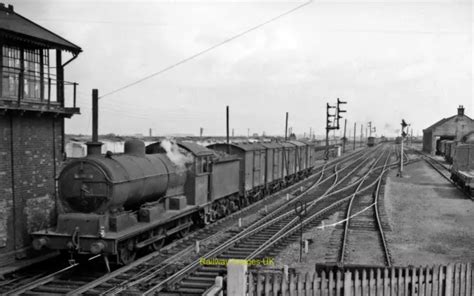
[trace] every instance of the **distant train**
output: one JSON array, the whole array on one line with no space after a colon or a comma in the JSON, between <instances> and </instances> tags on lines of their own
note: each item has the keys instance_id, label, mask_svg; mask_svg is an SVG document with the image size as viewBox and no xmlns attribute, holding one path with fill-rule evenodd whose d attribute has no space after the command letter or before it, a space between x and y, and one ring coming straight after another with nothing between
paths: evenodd
<instances>
[{"instance_id":1,"label":"distant train","mask_svg":"<svg viewBox=\"0 0 474 296\"><path fill-rule=\"evenodd\" d=\"M130 140L125 143L124 154L91 155L69 161L61 171L58 180L58 197L64 209L57 217L57 226L32 233L34 249L44 248L82 254L103 254L116 256L117 263L126 264L134 260L137 251L145 248L160 249L168 237L183 237L193 224L208 224L260 199L265 195L276 191L310 175L316 160L316 152L324 148L300 141L252 143L213 144L207 148L191 142L181 142L173 145L169 142L155 143L147 146L140 140Z\"/></svg>"},{"instance_id":2,"label":"distant train","mask_svg":"<svg viewBox=\"0 0 474 296\"><path fill-rule=\"evenodd\" d=\"M367 146L371 147L375 145L375 138L373 137L368 137L367 142Z\"/></svg>"},{"instance_id":3,"label":"distant train","mask_svg":"<svg viewBox=\"0 0 474 296\"><path fill-rule=\"evenodd\" d=\"M383 137L378 138L370 136L370 137L367 138L367 145L368 147L372 147L382 142L386 142L387 141L385 137L381 136Z\"/></svg>"}]
</instances>

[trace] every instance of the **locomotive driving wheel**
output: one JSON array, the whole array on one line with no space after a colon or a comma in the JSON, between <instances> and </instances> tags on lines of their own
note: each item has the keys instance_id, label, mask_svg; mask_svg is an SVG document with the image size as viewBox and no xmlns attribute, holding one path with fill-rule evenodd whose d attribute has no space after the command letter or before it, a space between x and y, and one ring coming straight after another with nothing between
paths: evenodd
<instances>
[{"instance_id":1,"label":"locomotive driving wheel","mask_svg":"<svg viewBox=\"0 0 474 296\"><path fill-rule=\"evenodd\" d=\"M152 250L154 251L158 251L159 250L164 246L165 238L163 238L154 242L150 245ZM153 237L160 236L164 235L165 231L165 229L161 227L160 228L154 231L153 232Z\"/></svg>"},{"instance_id":2,"label":"locomotive driving wheel","mask_svg":"<svg viewBox=\"0 0 474 296\"><path fill-rule=\"evenodd\" d=\"M188 226L178 231L177 235L179 238L183 238L187 236L188 235L190 230L190 226ZM185 224L192 221L187 217L181 220L181 224Z\"/></svg>"},{"instance_id":3,"label":"locomotive driving wheel","mask_svg":"<svg viewBox=\"0 0 474 296\"><path fill-rule=\"evenodd\" d=\"M134 261L136 256L136 253L133 240L130 240L123 243L119 246L118 253L118 258L121 264L126 265Z\"/></svg>"}]
</instances>

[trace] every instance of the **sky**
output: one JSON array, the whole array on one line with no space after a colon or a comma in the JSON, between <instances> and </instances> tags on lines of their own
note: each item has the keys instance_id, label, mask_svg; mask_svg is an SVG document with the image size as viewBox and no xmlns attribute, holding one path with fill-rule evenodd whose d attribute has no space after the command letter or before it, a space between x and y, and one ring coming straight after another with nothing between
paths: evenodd
<instances>
[{"instance_id":1,"label":"sky","mask_svg":"<svg viewBox=\"0 0 474 296\"><path fill-rule=\"evenodd\" d=\"M268 135L284 135L285 112L289 112L289 126L298 134L308 133L311 127L318 136L325 133L326 103L334 104L338 98L347 102L345 116L351 136L355 121L359 135L361 123L365 128L370 120L378 135L395 136L399 131L402 118L413 126L414 134L422 134L422 130L442 118L456 114L458 105L464 105L467 116L474 117L473 82L473 8L471 0L417 1L390 0L358 1L314 1L279 18L275 18L307 2L303 1L159 1L9 0L17 12L82 47L83 52L65 68L65 80L78 82L78 104L82 112L66 122L66 133L91 134L91 90L97 87L101 96L155 73L250 29L255 29L147 80L100 99L99 133L132 134L140 133L146 135L151 127L154 135L185 134L199 134L200 127L204 128L204 135L225 135L225 107L230 107L230 125L238 136L264 132Z\"/></svg>"}]
</instances>

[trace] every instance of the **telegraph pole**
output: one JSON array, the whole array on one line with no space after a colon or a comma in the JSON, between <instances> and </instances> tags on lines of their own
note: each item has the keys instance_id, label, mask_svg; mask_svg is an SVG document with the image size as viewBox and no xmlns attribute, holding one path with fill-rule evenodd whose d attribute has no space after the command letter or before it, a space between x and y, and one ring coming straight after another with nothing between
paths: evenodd
<instances>
[{"instance_id":1,"label":"telegraph pole","mask_svg":"<svg viewBox=\"0 0 474 296\"><path fill-rule=\"evenodd\" d=\"M343 153L345 153L345 149L346 141L347 140L346 137L346 131L347 123L347 119L345 119L344 124L343 142Z\"/></svg>"},{"instance_id":2,"label":"telegraph pole","mask_svg":"<svg viewBox=\"0 0 474 296\"><path fill-rule=\"evenodd\" d=\"M287 141L288 127L288 112L286 112L286 116L285 131L285 141Z\"/></svg>"},{"instance_id":3,"label":"telegraph pole","mask_svg":"<svg viewBox=\"0 0 474 296\"><path fill-rule=\"evenodd\" d=\"M354 123L354 139L353 146L353 150L355 150L356 146L356 123Z\"/></svg>"},{"instance_id":4,"label":"telegraph pole","mask_svg":"<svg viewBox=\"0 0 474 296\"><path fill-rule=\"evenodd\" d=\"M229 132L229 106L226 106L226 139L228 150L229 155L230 153L230 148L229 143L230 145Z\"/></svg>"},{"instance_id":5,"label":"telegraph pole","mask_svg":"<svg viewBox=\"0 0 474 296\"><path fill-rule=\"evenodd\" d=\"M363 145L363 126L361 123L360 138L360 147L364 146Z\"/></svg>"}]
</instances>

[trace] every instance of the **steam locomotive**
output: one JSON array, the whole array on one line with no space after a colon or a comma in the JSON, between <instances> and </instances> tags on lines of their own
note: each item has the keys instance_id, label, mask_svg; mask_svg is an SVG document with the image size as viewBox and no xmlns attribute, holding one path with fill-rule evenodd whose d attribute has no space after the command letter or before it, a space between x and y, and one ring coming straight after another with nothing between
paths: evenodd
<instances>
[{"instance_id":1,"label":"steam locomotive","mask_svg":"<svg viewBox=\"0 0 474 296\"><path fill-rule=\"evenodd\" d=\"M309 143L298 141L263 143L247 143L215 144L207 148L191 142L181 142L166 146L161 143L155 143L147 146L140 140L127 140L122 154L95 154L69 161L60 172L58 180L58 196L63 209L57 218L57 226L32 233L34 249L46 248L74 253L114 255L118 264L127 264L135 259L137 251L147 248L157 250L161 248L168 237L185 237L191 226L211 223L263 197L310 175L316 159L316 152L322 148Z\"/></svg>"}]
</instances>

